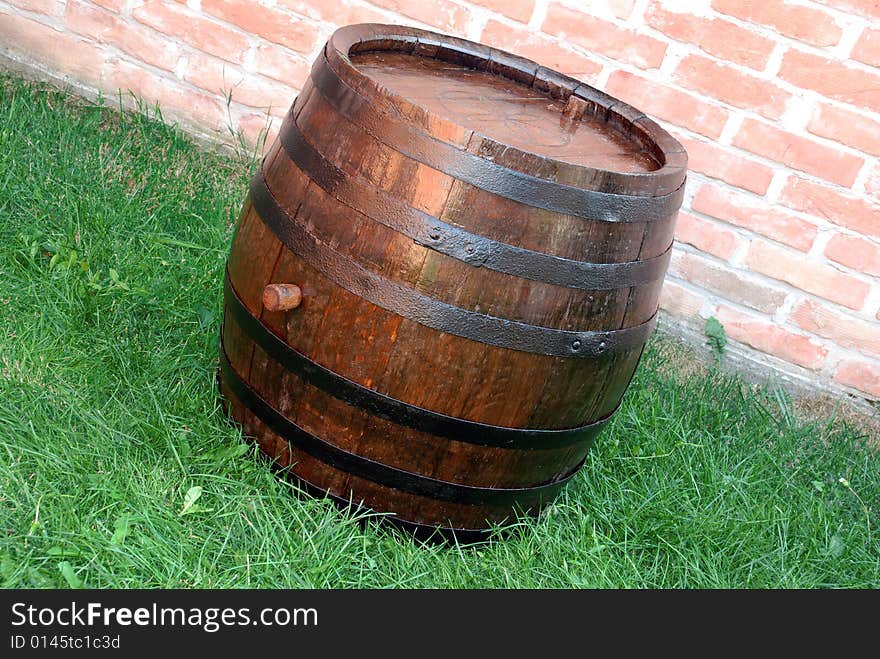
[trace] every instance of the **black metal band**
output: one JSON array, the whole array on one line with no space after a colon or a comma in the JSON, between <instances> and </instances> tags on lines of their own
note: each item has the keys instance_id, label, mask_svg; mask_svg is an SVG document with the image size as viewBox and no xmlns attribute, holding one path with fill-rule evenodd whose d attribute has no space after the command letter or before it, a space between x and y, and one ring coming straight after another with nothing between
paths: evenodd
<instances>
[{"instance_id":1,"label":"black metal band","mask_svg":"<svg viewBox=\"0 0 880 659\"><path fill-rule=\"evenodd\" d=\"M572 331L538 326L470 311L429 297L371 271L317 239L279 205L266 184L261 171L251 181L250 194L254 209L279 240L308 264L342 288L386 310L436 330L502 348L552 356L595 357L642 346L653 330L657 316L656 312L648 321L634 327L605 331Z\"/></svg>"},{"instance_id":2,"label":"black metal band","mask_svg":"<svg viewBox=\"0 0 880 659\"><path fill-rule=\"evenodd\" d=\"M497 532L493 527L506 521L489 523L485 528L464 528L416 522L404 519L393 513L375 511L354 498L345 498L315 484L292 471L290 466L281 466L272 456L264 455L267 459L269 467L277 474L292 482L307 495L320 499L326 498L341 510L359 515L358 521L363 525L368 520L374 520L381 524L389 524L406 532L418 540L431 543L469 544L487 541ZM238 423L232 416L229 401L221 395L220 403L230 423ZM216 374L218 389L221 382L221 374L218 366ZM499 532L504 533L505 528L499 528ZM540 511L532 510L533 515Z\"/></svg>"},{"instance_id":3,"label":"black metal band","mask_svg":"<svg viewBox=\"0 0 880 659\"><path fill-rule=\"evenodd\" d=\"M610 222L647 222L667 219L677 213L682 203L685 187L684 182L676 191L660 196L638 196L594 191L558 183L510 169L450 144L435 139L407 123L388 114L382 114L366 99L340 79L330 68L323 55L311 71L311 81L327 102L344 117L387 146L419 162L476 187L526 205L591 220Z\"/></svg>"},{"instance_id":4,"label":"black metal band","mask_svg":"<svg viewBox=\"0 0 880 659\"><path fill-rule=\"evenodd\" d=\"M287 441L291 446L336 469L381 485L420 496L467 505L483 505L503 507L514 506L527 510L553 498L583 465L583 461L563 477L555 481L528 488L494 488L470 486L436 479L397 468L349 452L311 434L280 413L245 382L230 364L221 339L220 371L222 380L236 398L274 432Z\"/></svg>"},{"instance_id":5,"label":"black metal band","mask_svg":"<svg viewBox=\"0 0 880 659\"><path fill-rule=\"evenodd\" d=\"M325 158L303 135L291 116L283 124L279 138L286 153L299 169L321 188L340 202L365 216L409 237L419 244L476 267L484 267L510 275L570 288L593 290L609 290L641 285L658 280L665 274L671 255L671 249L656 257L638 261L611 263L595 263L573 260L514 246L471 233L412 207L360 178L347 174Z\"/></svg>"},{"instance_id":6,"label":"black metal band","mask_svg":"<svg viewBox=\"0 0 880 659\"><path fill-rule=\"evenodd\" d=\"M333 502L338 508L367 516L360 519L373 519L384 524L390 524L409 534L417 540L430 543L463 544L487 542L497 532L492 528L457 528L449 526L432 525L410 521L393 514L378 513L359 502L341 497L323 488L317 486L289 470L283 470L283 474L308 494L316 498L326 498Z\"/></svg>"},{"instance_id":7,"label":"black metal band","mask_svg":"<svg viewBox=\"0 0 880 659\"><path fill-rule=\"evenodd\" d=\"M227 313L252 340L273 359L308 383L342 401L386 420L440 437L476 445L521 450L535 450L559 448L576 445L580 446L586 451L614 412L588 425L569 429L538 429L495 426L453 417L407 403L363 386L318 364L277 336L247 309L234 289L227 273L224 282L225 309Z\"/></svg>"}]
</instances>

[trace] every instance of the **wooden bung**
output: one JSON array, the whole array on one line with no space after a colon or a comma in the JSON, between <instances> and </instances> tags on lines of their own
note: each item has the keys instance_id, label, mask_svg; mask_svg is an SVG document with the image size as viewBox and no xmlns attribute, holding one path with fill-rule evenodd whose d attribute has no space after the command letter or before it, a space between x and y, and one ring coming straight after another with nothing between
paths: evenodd
<instances>
[{"instance_id":1,"label":"wooden bung","mask_svg":"<svg viewBox=\"0 0 880 659\"><path fill-rule=\"evenodd\" d=\"M265 309L269 311L287 311L298 308L302 301L302 292L299 286L292 284L269 284L264 289L262 295L262 302Z\"/></svg>"}]
</instances>

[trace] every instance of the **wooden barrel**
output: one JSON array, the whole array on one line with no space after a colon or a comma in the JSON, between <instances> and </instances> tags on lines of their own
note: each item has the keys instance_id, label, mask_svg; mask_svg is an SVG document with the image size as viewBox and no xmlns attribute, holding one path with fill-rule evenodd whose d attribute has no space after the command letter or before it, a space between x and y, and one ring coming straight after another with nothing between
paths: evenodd
<instances>
[{"instance_id":1,"label":"wooden barrel","mask_svg":"<svg viewBox=\"0 0 880 659\"><path fill-rule=\"evenodd\" d=\"M480 44L401 26L355 25L333 33L252 182L227 264L221 351L221 389L233 417L273 460L311 491L387 513L414 532L453 531L466 539L521 511L539 512L579 470L596 435L618 407L654 325L686 174L686 154L680 144L641 112L591 87L525 59Z\"/></svg>"}]
</instances>

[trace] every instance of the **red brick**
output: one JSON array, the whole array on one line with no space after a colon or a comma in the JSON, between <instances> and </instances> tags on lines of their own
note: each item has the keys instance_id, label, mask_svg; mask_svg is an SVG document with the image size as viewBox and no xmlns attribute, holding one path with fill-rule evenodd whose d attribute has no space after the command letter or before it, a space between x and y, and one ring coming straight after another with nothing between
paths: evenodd
<instances>
[{"instance_id":1,"label":"red brick","mask_svg":"<svg viewBox=\"0 0 880 659\"><path fill-rule=\"evenodd\" d=\"M167 77L161 77L143 68L121 60L115 60L109 65L106 80L111 87L131 92L150 103L158 103L160 108L201 127L219 131L225 124L226 116L224 108L216 98L193 90L192 88L186 87Z\"/></svg>"},{"instance_id":2,"label":"red brick","mask_svg":"<svg viewBox=\"0 0 880 659\"><path fill-rule=\"evenodd\" d=\"M778 280L787 282L795 287L855 310L861 309L869 291L869 285L828 265L804 257L761 240L752 240L747 258L748 266L753 270Z\"/></svg>"},{"instance_id":3,"label":"red brick","mask_svg":"<svg viewBox=\"0 0 880 659\"><path fill-rule=\"evenodd\" d=\"M724 327L726 334L732 339L748 345L762 352L779 357L785 360L809 369L817 369L822 366L828 353L826 348L811 338L790 331L779 326L771 320L744 313L722 304L715 314Z\"/></svg>"},{"instance_id":4,"label":"red brick","mask_svg":"<svg viewBox=\"0 0 880 659\"><path fill-rule=\"evenodd\" d=\"M100 83L101 73L105 58L103 49L99 46L84 41L69 34L62 33L42 24L19 15L0 13L0 33L3 37L2 49L12 51L48 67L52 71L71 76L75 79L97 87Z\"/></svg>"},{"instance_id":5,"label":"red brick","mask_svg":"<svg viewBox=\"0 0 880 659\"><path fill-rule=\"evenodd\" d=\"M606 86L606 91L645 112L662 119L712 138L719 138L729 115L728 111L689 94L673 88L621 70L616 70L611 76Z\"/></svg>"},{"instance_id":6,"label":"red brick","mask_svg":"<svg viewBox=\"0 0 880 659\"><path fill-rule=\"evenodd\" d=\"M481 42L534 60L543 65L583 80L594 80L602 68L601 64L560 45L555 41L541 36L525 28L515 28L494 20L489 20L482 33Z\"/></svg>"},{"instance_id":7,"label":"red brick","mask_svg":"<svg viewBox=\"0 0 880 659\"><path fill-rule=\"evenodd\" d=\"M876 67L880 67L880 29L866 27L853 49L851 58L863 62Z\"/></svg>"},{"instance_id":8,"label":"red brick","mask_svg":"<svg viewBox=\"0 0 880 659\"><path fill-rule=\"evenodd\" d=\"M827 104L818 104L808 126L808 130L814 134L834 140L870 154L880 155L880 122L848 110Z\"/></svg>"},{"instance_id":9,"label":"red brick","mask_svg":"<svg viewBox=\"0 0 880 659\"><path fill-rule=\"evenodd\" d=\"M851 186L864 162L862 158L776 128L765 123L747 118L733 140L734 145L744 149L837 184L847 187Z\"/></svg>"},{"instance_id":10,"label":"red brick","mask_svg":"<svg viewBox=\"0 0 880 659\"><path fill-rule=\"evenodd\" d=\"M835 261L865 274L880 276L880 245L861 237L842 234L835 234L825 248L825 255Z\"/></svg>"},{"instance_id":11,"label":"red brick","mask_svg":"<svg viewBox=\"0 0 880 659\"><path fill-rule=\"evenodd\" d=\"M255 57L255 66L259 73L297 89L302 89L310 70L310 64L305 60L295 56L283 48L273 44L264 43L257 47Z\"/></svg>"},{"instance_id":12,"label":"red brick","mask_svg":"<svg viewBox=\"0 0 880 659\"><path fill-rule=\"evenodd\" d=\"M680 134L675 135L685 148L688 154L688 168L712 178L719 179L729 184L761 195L765 194L774 175L773 169L757 161L733 152L717 143L692 139Z\"/></svg>"},{"instance_id":13,"label":"red brick","mask_svg":"<svg viewBox=\"0 0 880 659\"><path fill-rule=\"evenodd\" d=\"M764 201L710 184L704 184L697 192L691 204L692 209L738 226L745 228L803 251L809 251L818 232L816 225L768 204Z\"/></svg>"},{"instance_id":14,"label":"red brick","mask_svg":"<svg viewBox=\"0 0 880 659\"><path fill-rule=\"evenodd\" d=\"M731 67L698 55L689 55L681 61L675 71L675 77L682 85L726 102L740 108L751 109L768 118L777 119L784 113L790 95L774 83L740 71Z\"/></svg>"},{"instance_id":15,"label":"red brick","mask_svg":"<svg viewBox=\"0 0 880 659\"><path fill-rule=\"evenodd\" d=\"M27 11L48 15L53 15L55 10L55 0L7 0L11 5Z\"/></svg>"},{"instance_id":16,"label":"red brick","mask_svg":"<svg viewBox=\"0 0 880 659\"><path fill-rule=\"evenodd\" d=\"M347 25L359 23L386 23L390 22L387 16L378 10L364 5L355 4L352 0L322 0L318 2L311 0L278 0L278 6L291 10L301 15L316 20L331 22L336 25Z\"/></svg>"},{"instance_id":17,"label":"red brick","mask_svg":"<svg viewBox=\"0 0 880 659\"><path fill-rule=\"evenodd\" d=\"M660 308L672 315L683 318L695 319L699 318L699 313L705 299L704 297L682 286L668 277L663 282L660 299Z\"/></svg>"},{"instance_id":18,"label":"red brick","mask_svg":"<svg viewBox=\"0 0 880 659\"><path fill-rule=\"evenodd\" d=\"M732 231L718 224L695 216L684 211L680 211L676 223L675 237L677 241L689 244L703 251L714 255L722 259L729 260L742 243L742 239Z\"/></svg>"},{"instance_id":19,"label":"red brick","mask_svg":"<svg viewBox=\"0 0 880 659\"><path fill-rule=\"evenodd\" d=\"M472 15L470 10L463 6L446 0L433 0L429 3L422 0L371 0L371 3L407 17L417 20L432 26L458 34L464 34L471 20Z\"/></svg>"},{"instance_id":20,"label":"red brick","mask_svg":"<svg viewBox=\"0 0 880 659\"><path fill-rule=\"evenodd\" d=\"M206 91L225 97L231 93L231 100L255 108L266 109L276 114L285 113L295 98L295 92L292 88L254 74L244 74L221 60L203 54L193 53L189 58L184 78L188 82Z\"/></svg>"},{"instance_id":21,"label":"red brick","mask_svg":"<svg viewBox=\"0 0 880 659\"><path fill-rule=\"evenodd\" d=\"M283 45L301 53L308 53L315 47L320 35L317 27L310 22L251 0L202 0L201 5L202 11L235 25L250 33L272 42Z\"/></svg>"},{"instance_id":22,"label":"red brick","mask_svg":"<svg viewBox=\"0 0 880 659\"><path fill-rule=\"evenodd\" d=\"M238 128L248 144L252 147L256 146L259 138L263 135L262 151L265 152L268 146L272 145L278 134L281 121L279 118L260 113L253 113L242 116L238 122Z\"/></svg>"},{"instance_id":23,"label":"red brick","mask_svg":"<svg viewBox=\"0 0 880 659\"><path fill-rule=\"evenodd\" d=\"M811 182L792 176L788 181L781 194L781 201L789 207L816 216L866 235L880 237L880 206L865 200L844 195L834 189L827 186Z\"/></svg>"},{"instance_id":24,"label":"red brick","mask_svg":"<svg viewBox=\"0 0 880 659\"><path fill-rule=\"evenodd\" d=\"M803 42L818 46L832 46L838 43L842 35L842 31L830 13L817 8L792 4L782 0L713 0L712 7L717 11L746 21L771 27L782 34Z\"/></svg>"},{"instance_id":25,"label":"red brick","mask_svg":"<svg viewBox=\"0 0 880 659\"><path fill-rule=\"evenodd\" d=\"M824 0L827 4L847 12L869 17L880 18L880 4L875 0Z\"/></svg>"},{"instance_id":26,"label":"red brick","mask_svg":"<svg viewBox=\"0 0 880 659\"><path fill-rule=\"evenodd\" d=\"M176 43L158 37L133 23L127 21L118 14L103 10L81 2L71 0L66 4L65 15L65 22L68 27L77 33L94 38L101 43L112 44L132 57L162 69L172 71L179 60L180 50Z\"/></svg>"},{"instance_id":27,"label":"red brick","mask_svg":"<svg viewBox=\"0 0 880 659\"><path fill-rule=\"evenodd\" d=\"M766 65L769 57L775 46L773 41L726 20L702 17L686 11L680 12L667 11L659 4L653 3L648 6L645 16L646 23L675 40L696 45L703 50L719 58L761 71Z\"/></svg>"},{"instance_id":28,"label":"red brick","mask_svg":"<svg viewBox=\"0 0 880 659\"><path fill-rule=\"evenodd\" d=\"M166 34L178 37L193 47L233 62L241 62L248 47L248 41L246 37L233 29L216 23L194 13L184 7L155 0L150 0L140 7L133 10L133 15L136 20Z\"/></svg>"},{"instance_id":29,"label":"red brick","mask_svg":"<svg viewBox=\"0 0 880 659\"><path fill-rule=\"evenodd\" d=\"M591 52L636 65L641 68L658 68L662 61L666 50L666 44L659 40L639 33L634 30L620 27L615 24L554 3L548 7L547 15L541 29L546 33L561 37L585 48Z\"/></svg>"},{"instance_id":30,"label":"red brick","mask_svg":"<svg viewBox=\"0 0 880 659\"><path fill-rule=\"evenodd\" d=\"M782 61L779 77L801 88L814 90L827 97L876 111L880 111L880 74L867 71L848 66L836 60L827 59L816 55L792 49L786 52Z\"/></svg>"},{"instance_id":31,"label":"red brick","mask_svg":"<svg viewBox=\"0 0 880 659\"><path fill-rule=\"evenodd\" d=\"M530 20L535 4L534 0L471 0L473 4L485 7L493 11L506 16L519 22L526 23Z\"/></svg>"},{"instance_id":32,"label":"red brick","mask_svg":"<svg viewBox=\"0 0 880 659\"><path fill-rule=\"evenodd\" d=\"M834 377L835 382L852 387L875 398L880 398L880 366L865 361L849 360L843 360L840 364Z\"/></svg>"},{"instance_id":33,"label":"red brick","mask_svg":"<svg viewBox=\"0 0 880 659\"><path fill-rule=\"evenodd\" d=\"M841 313L820 302L813 300L804 300L791 313L792 320L801 328L806 331L831 340L842 347L876 355L880 355L880 325Z\"/></svg>"},{"instance_id":34,"label":"red brick","mask_svg":"<svg viewBox=\"0 0 880 659\"><path fill-rule=\"evenodd\" d=\"M80 34L98 39L102 39L106 33L116 28L122 21L118 14L96 7L91 3L87 4L78 0L69 0L65 3L64 20L67 27Z\"/></svg>"},{"instance_id":35,"label":"red brick","mask_svg":"<svg viewBox=\"0 0 880 659\"><path fill-rule=\"evenodd\" d=\"M690 283L713 292L726 299L768 314L775 312L783 303L786 297L785 291L759 278L734 270L727 266L693 254L685 253L676 256L669 271L676 276Z\"/></svg>"}]
</instances>

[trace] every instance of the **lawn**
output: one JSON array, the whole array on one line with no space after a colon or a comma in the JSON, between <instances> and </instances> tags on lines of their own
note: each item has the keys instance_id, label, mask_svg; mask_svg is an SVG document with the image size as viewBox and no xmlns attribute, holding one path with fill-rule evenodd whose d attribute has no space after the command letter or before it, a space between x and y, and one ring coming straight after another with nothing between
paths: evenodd
<instances>
[{"instance_id":1,"label":"lawn","mask_svg":"<svg viewBox=\"0 0 880 659\"><path fill-rule=\"evenodd\" d=\"M274 474L226 420L218 404L215 379L223 265L254 158L208 153L155 115L119 114L115 99L93 104L49 88L0 75L0 465L0 584L6 587L615 587L880 587L880 464L864 430L839 420L799 417L782 391L754 387L714 369L680 369L680 347L653 339L619 414L600 437L582 472L544 516L508 527L506 537L471 547L423 546L392 530L303 495Z\"/></svg>"}]
</instances>

